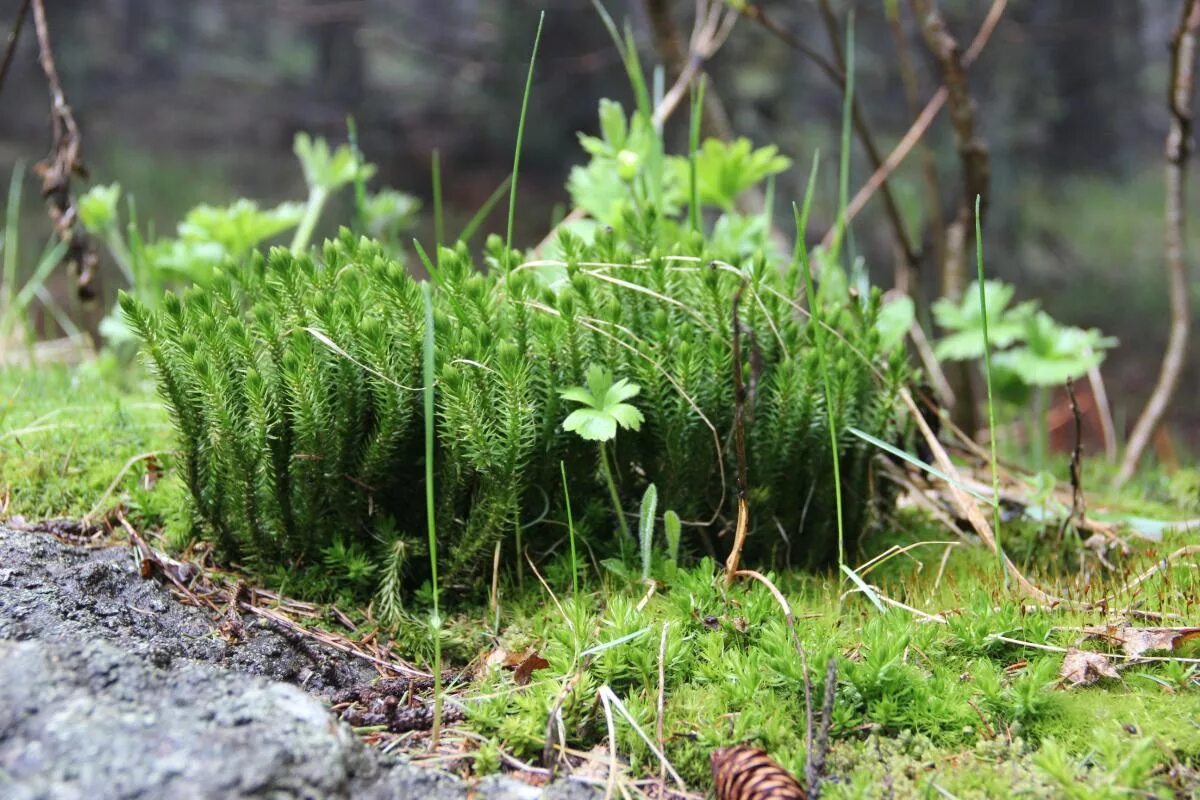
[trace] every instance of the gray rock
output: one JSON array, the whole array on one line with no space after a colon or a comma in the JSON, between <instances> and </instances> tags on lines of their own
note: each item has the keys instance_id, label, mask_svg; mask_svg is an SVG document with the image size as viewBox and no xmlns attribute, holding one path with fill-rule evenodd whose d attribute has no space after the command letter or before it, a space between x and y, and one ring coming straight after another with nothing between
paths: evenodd
<instances>
[{"instance_id":1,"label":"gray rock","mask_svg":"<svg viewBox=\"0 0 1200 800\"><path fill-rule=\"evenodd\" d=\"M127 548L88 549L66 545L48 536L0 528L0 797L13 800L252 798L287 800L338 798L459 800L468 796L468 785L453 775L413 766L366 746L314 696L368 680L375 674L366 663L246 618L247 640L232 645L216 635L202 610L180 605L156 582L140 579ZM504 776L481 780L472 795L485 800L533 800L538 797L593 798L599 794L581 784L560 782L543 792Z\"/></svg>"}]
</instances>

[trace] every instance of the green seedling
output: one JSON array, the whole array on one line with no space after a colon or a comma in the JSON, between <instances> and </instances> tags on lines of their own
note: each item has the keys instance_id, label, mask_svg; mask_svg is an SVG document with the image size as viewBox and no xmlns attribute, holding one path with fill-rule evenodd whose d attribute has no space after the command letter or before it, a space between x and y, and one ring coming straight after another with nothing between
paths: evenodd
<instances>
[{"instance_id":1,"label":"green seedling","mask_svg":"<svg viewBox=\"0 0 1200 800\"><path fill-rule=\"evenodd\" d=\"M587 386L569 387L558 392L562 399L578 403L583 407L574 409L563 422L563 429L577 434L582 439L597 443L599 464L606 483L622 534L628 540L630 532L624 516L619 494L607 451L606 444L615 440L619 428L638 431L645 420L642 412L626 401L638 395L642 389L624 378L614 382L611 372L597 365L592 365L587 372Z\"/></svg>"},{"instance_id":2,"label":"green seedling","mask_svg":"<svg viewBox=\"0 0 1200 800\"><path fill-rule=\"evenodd\" d=\"M294 142L294 152L300 161L309 193L291 245L292 252L298 254L307 249L320 216L330 196L348 184L367 181L375 172L374 165L362 162L355 148L345 144L332 149L322 137L313 138L302 132L296 135Z\"/></svg>"},{"instance_id":3,"label":"green seedling","mask_svg":"<svg viewBox=\"0 0 1200 800\"><path fill-rule=\"evenodd\" d=\"M654 484L649 484L642 498L639 515L639 544L641 556L642 576L642 581L648 581L650 576L655 520L658 498L657 489Z\"/></svg>"}]
</instances>

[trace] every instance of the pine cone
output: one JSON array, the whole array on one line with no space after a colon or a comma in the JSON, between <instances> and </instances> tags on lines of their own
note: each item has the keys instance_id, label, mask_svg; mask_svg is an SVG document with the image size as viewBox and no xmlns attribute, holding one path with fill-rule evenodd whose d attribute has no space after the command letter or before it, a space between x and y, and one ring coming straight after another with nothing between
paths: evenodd
<instances>
[{"instance_id":1,"label":"pine cone","mask_svg":"<svg viewBox=\"0 0 1200 800\"><path fill-rule=\"evenodd\" d=\"M807 800L807 794L799 782L786 770L779 765L764 751L744 744L712 751L711 759L717 800Z\"/></svg>"}]
</instances>

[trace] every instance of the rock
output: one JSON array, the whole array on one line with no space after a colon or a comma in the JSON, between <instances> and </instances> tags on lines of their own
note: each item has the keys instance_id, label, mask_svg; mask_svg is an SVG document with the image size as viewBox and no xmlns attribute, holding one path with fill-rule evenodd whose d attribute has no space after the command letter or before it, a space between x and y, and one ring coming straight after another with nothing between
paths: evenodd
<instances>
[{"instance_id":1,"label":"rock","mask_svg":"<svg viewBox=\"0 0 1200 800\"><path fill-rule=\"evenodd\" d=\"M246 639L232 645L218 636L202 610L181 605L158 583L140 578L127 548L85 549L39 534L0 529L0 796L6 800L250 798L339 798L457 800L468 797L468 785L453 775L411 765L364 745L345 724L332 717L320 695L371 679L375 674L365 662L245 619ZM470 795L485 800L532 800L539 797L594 798L600 795L588 786L560 781L545 792L499 775L479 782Z\"/></svg>"}]
</instances>

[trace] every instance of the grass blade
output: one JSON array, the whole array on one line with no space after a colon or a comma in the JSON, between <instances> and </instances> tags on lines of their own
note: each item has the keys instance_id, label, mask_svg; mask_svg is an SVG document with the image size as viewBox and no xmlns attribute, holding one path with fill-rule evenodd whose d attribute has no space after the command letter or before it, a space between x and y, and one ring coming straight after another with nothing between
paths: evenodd
<instances>
[{"instance_id":1,"label":"grass blade","mask_svg":"<svg viewBox=\"0 0 1200 800\"><path fill-rule=\"evenodd\" d=\"M839 450L838 446L836 414L832 400L832 390L825 350L825 339L820 304L815 292L807 249L804 240L803 222L807 215L817 171L818 158L814 155L814 164L805 199L804 213L793 202L793 209L796 226L797 244L800 255L800 264L803 271L816 343L819 369L822 377L830 439L835 491L837 533L838 537L838 560L840 566L845 567L845 538Z\"/></svg>"},{"instance_id":2,"label":"grass blade","mask_svg":"<svg viewBox=\"0 0 1200 800\"><path fill-rule=\"evenodd\" d=\"M354 180L354 205L356 233L363 235L367 233L365 177L363 171L363 156L359 145L356 121L353 115L349 115L346 121L348 136L348 142L355 159L356 165Z\"/></svg>"},{"instance_id":3,"label":"grass blade","mask_svg":"<svg viewBox=\"0 0 1200 800\"><path fill-rule=\"evenodd\" d=\"M689 196L690 200L689 217L692 232L701 232L701 216L697 172L697 160L700 143L701 113L703 107L706 84L706 78L702 73L692 93L691 100L689 136Z\"/></svg>"},{"instance_id":4,"label":"grass blade","mask_svg":"<svg viewBox=\"0 0 1200 800\"><path fill-rule=\"evenodd\" d=\"M509 253L512 247L513 231L520 159L527 111L537 53L544 24L545 13L543 10L540 15L527 75L518 124L511 179L506 238L506 248L505 257L506 261L510 258Z\"/></svg>"},{"instance_id":5,"label":"grass blade","mask_svg":"<svg viewBox=\"0 0 1200 800\"><path fill-rule=\"evenodd\" d=\"M435 236L435 253L437 253L440 267L440 248L445 245L443 217L442 190L440 163L440 154L438 149L434 149L432 153L432 163L431 167L432 177L432 188Z\"/></svg>"},{"instance_id":6,"label":"grass blade","mask_svg":"<svg viewBox=\"0 0 1200 800\"><path fill-rule=\"evenodd\" d=\"M830 247L830 263L836 263L839 259L848 226L847 213L851 142L851 131L855 84L854 79L854 15L852 11L847 17L846 46L846 71L840 146L838 186L839 196L838 217L833 240Z\"/></svg>"},{"instance_id":7,"label":"grass blade","mask_svg":"<svg viewBox=\"0 0 1200 800\"><path fill-rule=\"evenodd\" d=\"M855 571L846 564L843 563L839 565L842 572L848 576L851 580L871 601L881 613L886 613L886 609L879 597L872 587L865 582Z\"/></svg>"},{"instance_id":8,"label":"grass blade","mask_svg":"<svg viewBox=\"0 0 1200 800\"><path fill-rule=\"evenodd\" d=\"M993 497L991 501L993 516L993 529L997 566L1001 574L1007 576L1004 566L1000 524L999 493L999 480L997 454L995 408L993 398L993 385L990 355L990 346L985 286L984 281L983 256L980 214L981 198L977 195L975 201L975 223L977 274L984 346L983 351L984 368L987 396L992 483L993 487Z\"/></svg>"},{"instance_id":9,"label":"grass blade","mask_svg":"<svg viewBox=\"0 0 1200 800\"><path fill-rule=\"evenodd\" d=\"M848 426L848 432L896 457L905 461L959 489L982 502L991 504L993 499L982 494L915 456L900 449L891 444L853 426Z\"/></svg>"},{"instance_id":10,"label":"grass blade","mask_svg":"<svg viewBox=\"0 0 1200 800\"><path fill-rule=\"evenodd\" d=\"M434 380L435 376L433 307L430 282L422 282L421 286L424 309L423 370L426 512L429 555L430 560L433 607L431 626L434 639L434 668L435 692L434 718L431 736L431 748L436 749L440 735L443 703L441 680L442 673L441 642L441 626L437 561L437 547L434 488Z\"/></svg>"},{"instance_id":11,"label":"grass blade","mask_svg":"<svg viewBox=\"0 0 1200 800\"><path fill-rule=\"evenodd\" d=\"M468 243L502 197L510 184L511 176L507 176L497 187L470 219L459 235L458 240Z\"/></svg>"},{"instance_id":12,"label":"grass blade","mask_svg":"<svg viewBox=\"0 0 1200 800\"><path fill-rule=\"evenodd\" d=\"M560 467L568 525L572 573L572 598L578 598L578 566L575 531L565 468L565 462L560 461Z\"/></svg>"}]
</instances>

